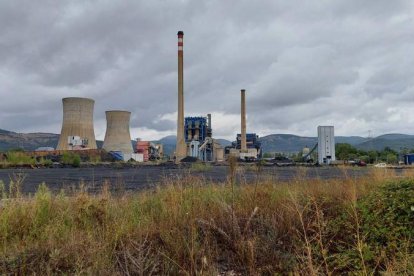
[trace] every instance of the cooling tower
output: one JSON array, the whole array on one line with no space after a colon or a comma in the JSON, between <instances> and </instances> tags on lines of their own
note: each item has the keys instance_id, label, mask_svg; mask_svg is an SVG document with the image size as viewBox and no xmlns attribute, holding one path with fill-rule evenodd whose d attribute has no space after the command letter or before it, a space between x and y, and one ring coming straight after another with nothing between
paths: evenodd
<instances>
[{"instance_id":1,"label":"cooling tower","mask_svg":"<svg viewBox=\"0 0 414 276\"><path fill-rule=\"evenodd\" d=\"M71 136L73 141L81 141L76 143L76 147L95 149L97 148L94 131L93 120L94 100L86 98L69 97L71 98L62 98L63 106L63 120L61 133L58 144L57 150L68 150L75 149L75 143L70 143L70 138Z\"/></svg>"},{"instance_id":2,"label":"cooling tower","mask_svg":"<svg viewBox=\"0 0 414 276\"><path fill-rule=\"evenodd\" d=\"M107 127L103 147L107 151L121 151L124 153L133 153L133 150L131 142L130 131L129 125L131 112L125 111L106 111Z\"/></svg>"}]
</instances>

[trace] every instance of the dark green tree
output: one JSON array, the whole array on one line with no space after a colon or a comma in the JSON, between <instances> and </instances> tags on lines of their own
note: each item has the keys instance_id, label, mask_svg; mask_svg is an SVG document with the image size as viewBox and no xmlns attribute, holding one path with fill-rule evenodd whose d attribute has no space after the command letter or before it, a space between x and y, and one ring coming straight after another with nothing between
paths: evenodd
<instances>
[{"instance_id":1,"label":"dark green tree","mask_svg":"<svg viewBox=\"0 0 414 276\"><path fill-rule=\"evenodd\" d=\"M347 160L352 159L357 157L358 151L356 148L351 145L347 143L338 143L337 145L336 143L335 151L336 157L340 160Z\"/></svg>"}]
</instances>

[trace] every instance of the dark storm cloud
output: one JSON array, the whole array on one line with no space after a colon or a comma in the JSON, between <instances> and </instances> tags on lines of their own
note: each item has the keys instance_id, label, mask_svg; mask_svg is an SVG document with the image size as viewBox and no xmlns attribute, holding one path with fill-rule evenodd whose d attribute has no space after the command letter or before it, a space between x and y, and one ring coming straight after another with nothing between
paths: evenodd
<instances>
[{"instance_id":1,"label":"dark storm cloud","mask_svg":"<svg viewBox=\"0 0 414 276\"><path fill-rule=\"evenodd\" d=\"M391 131L414 133L414 116L404 111L413 99L414 29L414 14L412 2L379 0L365 1L218 1L112 1L108 0L78 1L0 1L0 128L18 131L60 131L62 97L83 96L95 99L96 134L104 136L105 110L123 109L132 111L131 126L135 136L175 133L176 94L177 90L176 32L182 28L185 33L185 108L187 113L204 115L212 112L217 134L230 139L238 131L239 95L241 87L247 89L249 131L255 131L261 134L284 132L314 135L317 124L335 124L337 133L343 135L352 134L365 135L369 129L378 134Z\"/></svg>"}]
</instances>

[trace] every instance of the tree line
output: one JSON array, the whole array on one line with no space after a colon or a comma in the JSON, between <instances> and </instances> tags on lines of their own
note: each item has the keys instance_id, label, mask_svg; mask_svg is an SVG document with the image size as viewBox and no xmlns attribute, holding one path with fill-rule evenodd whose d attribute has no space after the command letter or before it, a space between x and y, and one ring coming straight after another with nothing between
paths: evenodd
<instances>
[{"instance_id":1,"label":"tree line","mask_svg":"<svg viewBox=\"0 0 414 276\"><path fill-rule=\"evenodd\" d=\"M382 150L362 150L355 147L350 144L346 143L337 143L335 149L336 160L353 161L362 161L368 164L373 164L383 162L391 164L395 164L402 161L403 155L410 153L414 153L414 149L402 148L399 152L389 147L386 147ZM297 162L303 162L303 152L301 151L295 154L277 153L270 153L266 152L263 156L265 158L289 158ZM311 156L312 160L317 160L317 153L316 150Z\"/></svg>"}]
</instances>

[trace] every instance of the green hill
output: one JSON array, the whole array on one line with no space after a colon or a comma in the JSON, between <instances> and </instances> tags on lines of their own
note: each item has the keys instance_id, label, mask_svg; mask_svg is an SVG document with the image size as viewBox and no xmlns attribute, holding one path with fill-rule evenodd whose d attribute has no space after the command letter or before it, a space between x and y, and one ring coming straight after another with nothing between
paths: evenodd
<instances>
[{"instance_id":1,"label":"green hill","mask_svg":"<svg viewBox=\"0 0 414 276\"><path fill-rule=\"evenodd\" d=\"M348 143L362 150L383 150L386 146L398 151L405 148L410 149L414 149L414 135L400 134L386 134L370 139L357 136L335 136L335 143ZM59 135L50 133L18 133L0 129L0 151L5 151L16 148L22 148L26 150L34 150L39 147L56 147L59 139ZM260 138L264 152L278 152L291 153L301 151L305 146L312 147L317 143L317 137L305 137L289 134L271 134ZM176 136L172 135L153 142L164 144L164 154L171 155L175 151ZM216 139L223 147L231 145L231 141L223 139ZM97 141L98 149L102 146L103 141ZM132 141L133 146L135 146L135 141Z\"/></svg>"}]
</instances>

